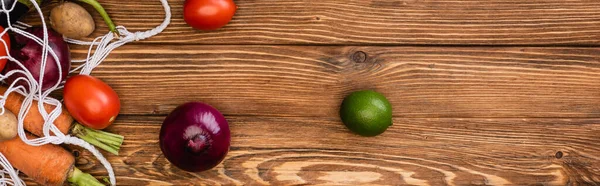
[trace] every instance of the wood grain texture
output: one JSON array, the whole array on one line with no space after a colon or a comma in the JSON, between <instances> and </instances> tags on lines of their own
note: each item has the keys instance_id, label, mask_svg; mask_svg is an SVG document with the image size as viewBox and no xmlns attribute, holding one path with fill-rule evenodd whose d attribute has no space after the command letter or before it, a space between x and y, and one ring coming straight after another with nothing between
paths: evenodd
<instances>
[{"instance_id":1,"label":"wood grain texture","mask_svg":"<svg viewBox=\"0 0 600 186\"><path fill-rule=\"evenodd\" d=\"M362 89L373 89L383 93L391 100L395 117L600 117L600 50L593 48L499 48L423 47L361 47L265 46L186 46L175 45L153 46L129 45L116 50L92 74L102 79L115 88L122 100L122 114L149 115L156 114L165 115L178 105L188 101L203 101L215 106L228 115L336 117L342 98L352 91ZM75 49L75 56L82 57L87 50Z\"/></svg>"},{"instance_id":2,"label":"wood grain texture","mask_svg":"<svg viewBox=\"0 0 600 186\"><path fill-rule=\"evenodd\" d=\"M171 25L163 33L144 42L159 43L210 44L395 44L507 45L600 45L600 2L595 0L535 0L523 1L501 0L466 0L462 1L444 0L309 0L302 1L290 0L279 0L275 2L268 0L234 0L239 7L231 23L221 30L208 32L192 30L183 19L183 0L170 0L173 16ZM133 1L111 0L100 0L118 25L123 25L132 30L147 30L161 23L164 12L158 0ZM96 12L94 13L98 29L95 35L104 34L108 31ZM30 22L40 18L30 17Z\"/></svg>"},{"instance_id":3,"label":"wood grain texture","mask_svg":"<svg viewBox=\"0 0 600 186\"><path fill-rule=\"evenodd\" d=\"M292 184L325 185L343 184L348 185L500 185L597 185L600 181L600 149L597 145L600 141L600 119L506 119L448 118L444 119L396 118L392 127L381 136L370 138L362 137L352 134L335 118L281 117L227 117L232 131L232 148L225 161L215 169L201 173L187 173L173 166L161 155L158 145L158 134L163 117L158 116L132 117L119 117L116 124L108 130L125 135L126 139L120 156L107 155L115 169L119 185L164 185L169 184L182 185L199 184L218 185L288 185ZM106 176L105 172L101 165L86 152L82 152L77 166L97 176Z\"/></svg>"},{"instance_id":4,"label":"wood grain texture","mask_svg":"<svg viewBox=\"0 0 600 186\"><path fill-rule=\"evenodd\" d=\"M239 8L232 22L221 30L207 32L194 30L185 24L182 17L183 0L170 0L173 13L172 23L163 33L148 40L124 46L114 51L93 73L116 89L122 101L121 115L109 130L126 136L120 156L106 154L115 169L119 185L453 185L600 185L600 49L594 47L600 46L600 0L540 0L522 1L500 0L311 0L299 1L235 0ZM232 148L226 160L215 169L201 173L184 172L171 165L161 154L158 144L158 134L163 117L176 106L189 101L202 101L215 106L226 115L232 129ZM394 107L394 125L383 135L371 138L360 137L349 132L340 122L337 115L341 101L349 92L362 89L374 89L386 95ZM163 18L162 8L158 0L134 1L100 0L117 24L126 26L131 31L147 30L159 24ZM88 152L73 148L79 155L77 166L101 178L106 175L105 170ZM98 27L93 37L108 31L96 12L92 11ZM84 58L87 48L72 46L74 58ZM36 24L37 18L30 16L25 22Z\"/></svg>"}]
</instances>

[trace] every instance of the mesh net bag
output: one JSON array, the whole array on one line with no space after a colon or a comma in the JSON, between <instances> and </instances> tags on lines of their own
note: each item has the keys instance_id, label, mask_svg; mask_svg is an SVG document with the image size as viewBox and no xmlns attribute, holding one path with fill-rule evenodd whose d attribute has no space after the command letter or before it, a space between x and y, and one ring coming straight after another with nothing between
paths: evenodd
<instances>
[{"instance_id":1,"label":"mesh net bag","mask_svg":"<svg viewBox=\"0 0 600 186\"><path fill-rule=\"evenodd\" d=\"M96 38L92 41L83 41L67 38L63 39L70 44L89 46L87 59L71 60L71 63L79 63L78 67L66 72L62 72L58 58L55 52L50 48L48 38L48 31L42 10L36 0L29 0L33 8L30 13L38 15L42 23L43 37L37 37L23 30L30 26L23 23L10 24L0 33L0 37L6 35L10 32L26 37L34 41L42 47L42 54L40 75L39 79L34 78L31 72L26 69L17 59L10 55L10 47L6 41L0 38L0 46L3 45L7 55L1 55L0 60L7 60L7 63L13 63L21 67L1 74L0 80L6 82L7 78L19 76L9 84L5 84L6 90L0 97L0 114L4 114L6 101L9 95L17 93L24 97L18 113L13 113L17 116L18 130L18 139L12 139L32 147L37 147L64 144L70 144L80 146L91 152L102 164L106 168L111 186L116 184L116 179L111 165L96 148L78 137L62 133L53 123L60 115L63 109L60 101L49 96L53 92L63 88L61 84L66 80L61 79L51 87L42 89L40 84L44 79L43 75L49 58L53 58L59 66L56 73L84 74L88 75L109 55L111 51L127 43L145 39L153 36L163 31L169 23L171 16L169 4L166 0L160 0L165 10L164 21L154 29L140 32L130 32L123 26L116 26L117 35L111 32ZM13 167L7 157L0 152L0 186L11 185L26 185L19 177L18 167ZM30 109L37 109L43 118L43 135L36 137L26 134L24 127L24 119ZM0 0L2 4L0 13L5 13L8 24L10 21L10 12L14 10L16 0L10 6L9 0ZM53 105L53 109L49 113L43 105ZM69 174L79 174L73 171Z\"/></svg>"}]
</instances>

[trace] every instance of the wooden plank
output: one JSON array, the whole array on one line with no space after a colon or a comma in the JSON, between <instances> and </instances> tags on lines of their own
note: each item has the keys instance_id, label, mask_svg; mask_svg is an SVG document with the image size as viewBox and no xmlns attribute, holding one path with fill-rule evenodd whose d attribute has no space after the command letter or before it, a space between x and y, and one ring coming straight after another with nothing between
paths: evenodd
<instances>
[{"instance_id":1,"label":"wooden plank","mask_svg":"<svg viewBox=\"0 0 600 186\"><path fill-rule=\"evenodd\" d=\"M600 117L600 50L595 48L507 48L413 47L263 46L201 46L177 45L155 46L129 45L116 50L94 71L94 75L104 80L116 89L122 100L122 114L146 115L151 114L165 115L178 105L188 101L203 101L215 106L228 115L283 116L305 116L330 117L337 116L338 108L344 96L352 91L362 89L374 89L386 95L394 107L394 115L400 117ZM73 50L76 57L83 57L87 50L81 48Z\"/></svg>"},{"instance_id":2,"label":"wooden plank","mask_svg":"<svg viewBox=\"0 0 600 186\"><path fill-rule=\"evenodd\" d=\"M593 185L600 182L600 150L599 146L600 119L461 119L395 118L393 126L381 136L370 138L353 135L335 118L257 117L228 117L232 134L232 148L224 163L210 171L199 173L184 172L173 166L162 156L158 144L158 134L163 117L120 117L115 125L108 130L127 136L120 156L107 155L115 170L119 185L170 184L182 185L195 184L223 185L244 184L250 185L319 184L332 185L338 183L349 185L365 184L408 185L565 185ZM97 176L106 176L105 170L86 152L82 152L77 166Z\"/></svg>"},{"instance_id":3,"label":"wooden plank","mask_svg":"<svg viewBox=\"0 0 600 186\"><path fill-rule=\"evenodd\" d=\"M235 0L239 8L231 23L221 30L208 32L192 30L183 19L183 0L170 0L173 16L171 25L164 33L147 41L153 43L218 44L392 44L396 45L409 44L489 45L600 45L600 2L596 0L579 0L575 1L553 0L531 0L527 1L487 0L454 1L442 0L307 0L303 1L289 0L280 0L275 3L269 0ZM158 0L133 1L111 0L100 0L118 25L123 25L132 30L148 30L160 24L164 16L164 12ZM94 13L98 29L95 36L108 32L97 13ZM40 18L32 16L27 21L32 22Z\"/></svg>"}]
</instances>

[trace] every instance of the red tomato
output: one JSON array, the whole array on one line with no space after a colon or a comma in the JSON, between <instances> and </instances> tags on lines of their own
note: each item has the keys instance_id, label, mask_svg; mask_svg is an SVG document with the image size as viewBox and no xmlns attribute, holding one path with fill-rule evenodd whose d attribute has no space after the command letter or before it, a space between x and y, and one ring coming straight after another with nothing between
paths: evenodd
<instances>
[{"instance_id":1,"label":"red tomato","mask_svg":"<svg viewBox=\"0 0 600 186\"><path fill-rule=\"evenodd\" d=\"M237 7L232 0L186 0L184 6L184 19L187 24L194 28L202 30L215 30L224 26L231 20L236 11Z\"/></svg>"},{"instance_id":2,"label":"red tomato","mask_svg":"<svg viewBox=\"0 0 600 186\"><path fill-rule=\"evenodd\" d=\"M116 92L108 85L99 79L88 75L77 75L68 79L65 84L63 93L65 106L75 120L88 127L99 130L107 127L113 123L120 111L120 101Z\"/></svg>"},{"instance_id":3,"label":"red tomato","mask_svg":"<svg viewBox=\"0 0 600 186\"><path fill-rule=\"evenodd\" d=\"M6 47L5 49L5 46L1 41L0 44L0 56L8 56L7 53L8 51ZM8 47L9 50L10 48L10 38L8 34L9 33L6 33L0 38L5 41ZM1 72L4 68L8 60L9 59L0 59L0 70ZM3 32L4 32L4 28L0 26L0 33Z\"/></svg>"}]
</instances>

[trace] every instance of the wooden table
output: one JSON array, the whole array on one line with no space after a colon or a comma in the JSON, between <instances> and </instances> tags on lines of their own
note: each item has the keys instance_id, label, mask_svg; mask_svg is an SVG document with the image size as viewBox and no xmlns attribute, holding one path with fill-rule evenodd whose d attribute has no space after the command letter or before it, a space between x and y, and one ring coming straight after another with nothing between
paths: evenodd
<instances>
[{"instance_id":1,"label":"wooden table","mask_svg":"<svg viewBox=\"0 0 600 186\"><path fill-rule=\"evenodd\" d=\"M121 97L122 105L121 115L109 130L126 136L120 156L107 155L117 174L118 185L202 185L286 185L290 184L399 185L600 185L600 15L600 0L531 0L527 1L495 0L254 0L236 0L239 9L231 24L217 31L204 32L191 29L182 19L183 0L170 0L174 17L169 28L156 37L124 46L115 51L92 73L114 87ZM213 170L200 173L188 173L174 167L164 158L158 146L158 133L163 119L174 107L189 101L206 102L221 110L229 121L232 134L231 150L225 161ZM381 136L368 138L353 134L339 121L338 110L342 100L350 91L372 89L387 95L393 105L394 125ZM163 20L163 10L158 0L100 0L117 23L135 31L153 28ZM80 168L100 177L107 175L102 166L87 153L83 151L78 163ZM87 48L73 47L74 57L82 58ZM98 25L97 36L107 30L95 13Z\"/></svg>"}]
</instances>

